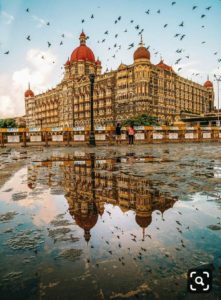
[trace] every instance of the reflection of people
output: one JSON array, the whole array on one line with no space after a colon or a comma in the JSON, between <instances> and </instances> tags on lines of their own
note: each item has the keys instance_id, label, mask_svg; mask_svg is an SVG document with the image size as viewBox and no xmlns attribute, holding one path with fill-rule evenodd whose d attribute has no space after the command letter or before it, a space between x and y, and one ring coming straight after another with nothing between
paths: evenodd
<instances>
[{"instance_id":1,"label":"reflection of people","mask_svg":"<svg viewBox=\"0 0 221 300\"><path fill-rule=\"evenodd\" d=\"M130 145L134 144L134 140L135 130L132 124L128 129L128 132L129 144L132 144Z\"/></svg>"},{"instance_id":2,"label":"reflection of people","mask_svg":"<svg viewBox=\"0 0 221 300\"><path fill-rule=\"evenodd\" d=\"M121 127L120 123L117 123L116 130L115 128L116 138L116 142L117 144L121 142Z\"/></svg>"}]
</instances>

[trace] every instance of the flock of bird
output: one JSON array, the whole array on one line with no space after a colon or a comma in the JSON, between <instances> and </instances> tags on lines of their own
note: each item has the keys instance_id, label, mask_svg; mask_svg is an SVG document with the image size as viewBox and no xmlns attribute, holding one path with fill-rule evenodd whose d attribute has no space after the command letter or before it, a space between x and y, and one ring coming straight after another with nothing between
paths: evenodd
<instances>
[{"instance_id":1,"label":"flock of bird","mask_svg":"<svg viewBox=\"0 0 221 300\"><path fill-rule=\"evenodd\" d=\"M117 226L113 226L110 228L112 237L109 239L105 239L105 237L101 235L101 239L103 242L103 246L104 252L108 253L108 255L112 256L116 259L118 259L121 265L125 266L128 259L127 255L135 261L143 261L147 257L151 244L145 242L145 238L148 237L148 239L155 240L156 236L153 230L153 235L146 233L142 239L139 238L139 234L135 234L129 231L125 232L121 227ZM189 244L187 240L189 239L185 240L186 235L185 231L191 231L191 227L184 224L186 223L182 221L178 217L174 222L173 228L178 231L178 236L176 244L173 250L173 246L170 248L171 252L167 251L162 253L165 257L172 261L174 260L174 256L176 252L182 252L184 248L188 251L192 251L187 249ZM106 213L112 218L112 213L106 209ZM123 238L127 234L127 241L125 246ZM195 207L196 206L192 204L193 210L199 211L199 208ZM93 263L89 257L86 259L88 264ZM155 229L159 231L163 230L164 226L161 228L157 226ZM183 213L178 210L175 211L182 217ZM91 243L89 248L93 249L96 247ZM220 224L221 217L217 217L218 224ZM129 247L130 240L136 244L132 245ZM99 261L94 264L97 267L99 267ZM156 210L156 215L161 215L161 213ZM102 221L104 224L106 219L109 222L107 217ZM161 221L166 221L163 217ZM124 251L122 252L120 251L121 247ZM148 272L152 272L151 267ZM202 234L201 239L205 238ZM158 221L158 219L155 220Z\"/></svg>"},{"instance_id":2,"label":"flock of bird","mask_svg":"<svg viewBox=\"0 0 221 300\"><path fill-rule=\"evenodd\" d=\"M116 40L112 46L107 47L108 54L113 51L107 59L108 62L111 58L115 59L117 57L117 53L122 49L123 45L119 44L118 42L120 34L121 33L117 32L112 35ZM174 63L175 67L177 66L177 72L181 71L183 67L178 65L186 59L190 60L190 55L185 53L187 50L183 48L179 48L175 50L175 55L179 53L181 57L177 58ZM126 34L129 30L134 29L139 36L146 30L142 28L140 24L136 24L134 19L130 19L128 27L122 32ZM174 38L182 41L189 35L183 31L185 27L185 21L181 20L179 24L177 24L177 28L180 28L182 32L175 33ZM108 42L108 37L112 36L111 30L107 29L103 32L103 36L97 43L106 45ZM82 25L89 22L95 19L95 14L93 13L87 18L89 19L83 18L80 21ZM207 16L206 12L209 12L212 8L212 6L204 7L205 13L199 14L199 19L204 20ZM163 9L159 9L155 12L149 9L144 11L145 15L161 14ZM151 49L155 57L158 55L162 57L161 53L154 48L149 45L146 49ZM60 40L58 44L61 47L64 43L65 35L64 33L60 35ZM118 16L113 22L113 26L122 21L123 16ZM219 53L217 49L216 51L213 51L213 55L217 57L217 63L221 63L221 54L219 59L218 56ZM127 49L129 50L135 47L137 45L133 42L128 44ZM50 48L57 45L52 45L51 40L46 42L48 48ZM32 39L30 33L25 37L28 42L31 42ZM169 26L169 23L165 23L162 27L162 30L166 30ZM196 11L200 8L196 5L191 7L192 11ZM45 26L51 26L51 23L49 21L45 21ZM172 1L171 6L173 7L177 5L176 1ZM27 8L26 11L27 14L31 14L30 8ZM201 73L192 73L192 76L199 76ZM7 55L11 52L9 51L4 52L5 55ZM201 43L202 45L206 44L205 39ZM41 56L42 59L45 59L45 56ZM205 24L200 27L205 28ZM109 69L107 67L106 71ZM89 39L89 36L86 38Z\"/></svg>"}]
</instances>

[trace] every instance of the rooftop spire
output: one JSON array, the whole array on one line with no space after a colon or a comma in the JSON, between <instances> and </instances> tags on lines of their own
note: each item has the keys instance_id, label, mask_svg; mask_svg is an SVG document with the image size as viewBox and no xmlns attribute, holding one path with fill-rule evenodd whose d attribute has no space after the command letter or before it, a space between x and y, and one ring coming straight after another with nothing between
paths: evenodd
<instances>
[{"instance_id":1,"label":"rooftop spire","mask_svg":"<svg viewBox=\"0 0 221 300\"><path fill-rule=\"evenodd\" d=\"M83 28L79 38L80 42L81 45L85 45L86 43L86 36L83 30Z\"/></svg>"},{"instance_id":2,"label":"rooftop spire","mask_svg":"<svg viewBox=\"0 0 221 300\"><path fill-rule=\"evenodd\" d=\"M142 34L140 34L141 37L139 45L142 46L144 46Z\"/></svg>"},{"instance_id":3,"label":"rooftop spire","mask_svg":"<svg viewBox=\"0 0 221 300\"><path fill-rule=\"evenodd\" d=\"M30 82L28 82L28 88L30 91Z\"/></svg>"}]
</instances>

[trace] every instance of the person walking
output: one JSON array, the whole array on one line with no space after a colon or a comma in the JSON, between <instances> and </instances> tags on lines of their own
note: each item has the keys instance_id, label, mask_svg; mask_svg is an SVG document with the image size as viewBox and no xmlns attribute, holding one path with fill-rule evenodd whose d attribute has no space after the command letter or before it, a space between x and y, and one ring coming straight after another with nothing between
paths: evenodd
<instances>
[{"instance_id":1,"label":"person walking","mask_svg":"<svg viewBox=\"0 0 221 300\"><path fill-rule=\"evenodd\" d=\"M121 143L121 127L120 123L117 123L117 124L115 131L116 137L116 141L117 145L119 143Z\"/></svg>"},{"instance_id":2,"label":"person walking","mask_svg":"<svg viewBox=\"0 0 221 300\"><path fill-rule=\"evenodd\" d=\"M128 129L128 132L129 144L132 145L134 144L134 140L135 130L133 125L130 125Z\"/></svg>"}]
</instances>

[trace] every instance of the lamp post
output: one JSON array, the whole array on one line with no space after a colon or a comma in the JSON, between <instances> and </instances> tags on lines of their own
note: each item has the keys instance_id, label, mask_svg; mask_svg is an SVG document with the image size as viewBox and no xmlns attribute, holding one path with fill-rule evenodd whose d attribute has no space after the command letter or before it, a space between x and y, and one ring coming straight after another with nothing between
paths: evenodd
<instances>
[{"instance_id":1,"label":"lamp post","mask_svg":"<svg viewBox=\"0 0 221 300\"><path fill-rule=\"evenodd\" d=\"M96 146L95 138L94 127L94 116L93 101L94 85L95 76L94 74L90 74L89 76L90 82L90 128L89 145L92 146Z\"/></svg>"},{"instance_id":2,"label":"lamp post","mask_svg":"<svg viewBox=\"0 0 221 300\"><path fill-rule=\"evenodd\" d=\"M218 78L218 76L216 76L216 73L214 76L217 82L217 87L218 91L217 89L218 95L217 94L218 100L218 123L220 127L219 116L219 84L221 80L221 74Z\"/></svg>"}]
</instances>

